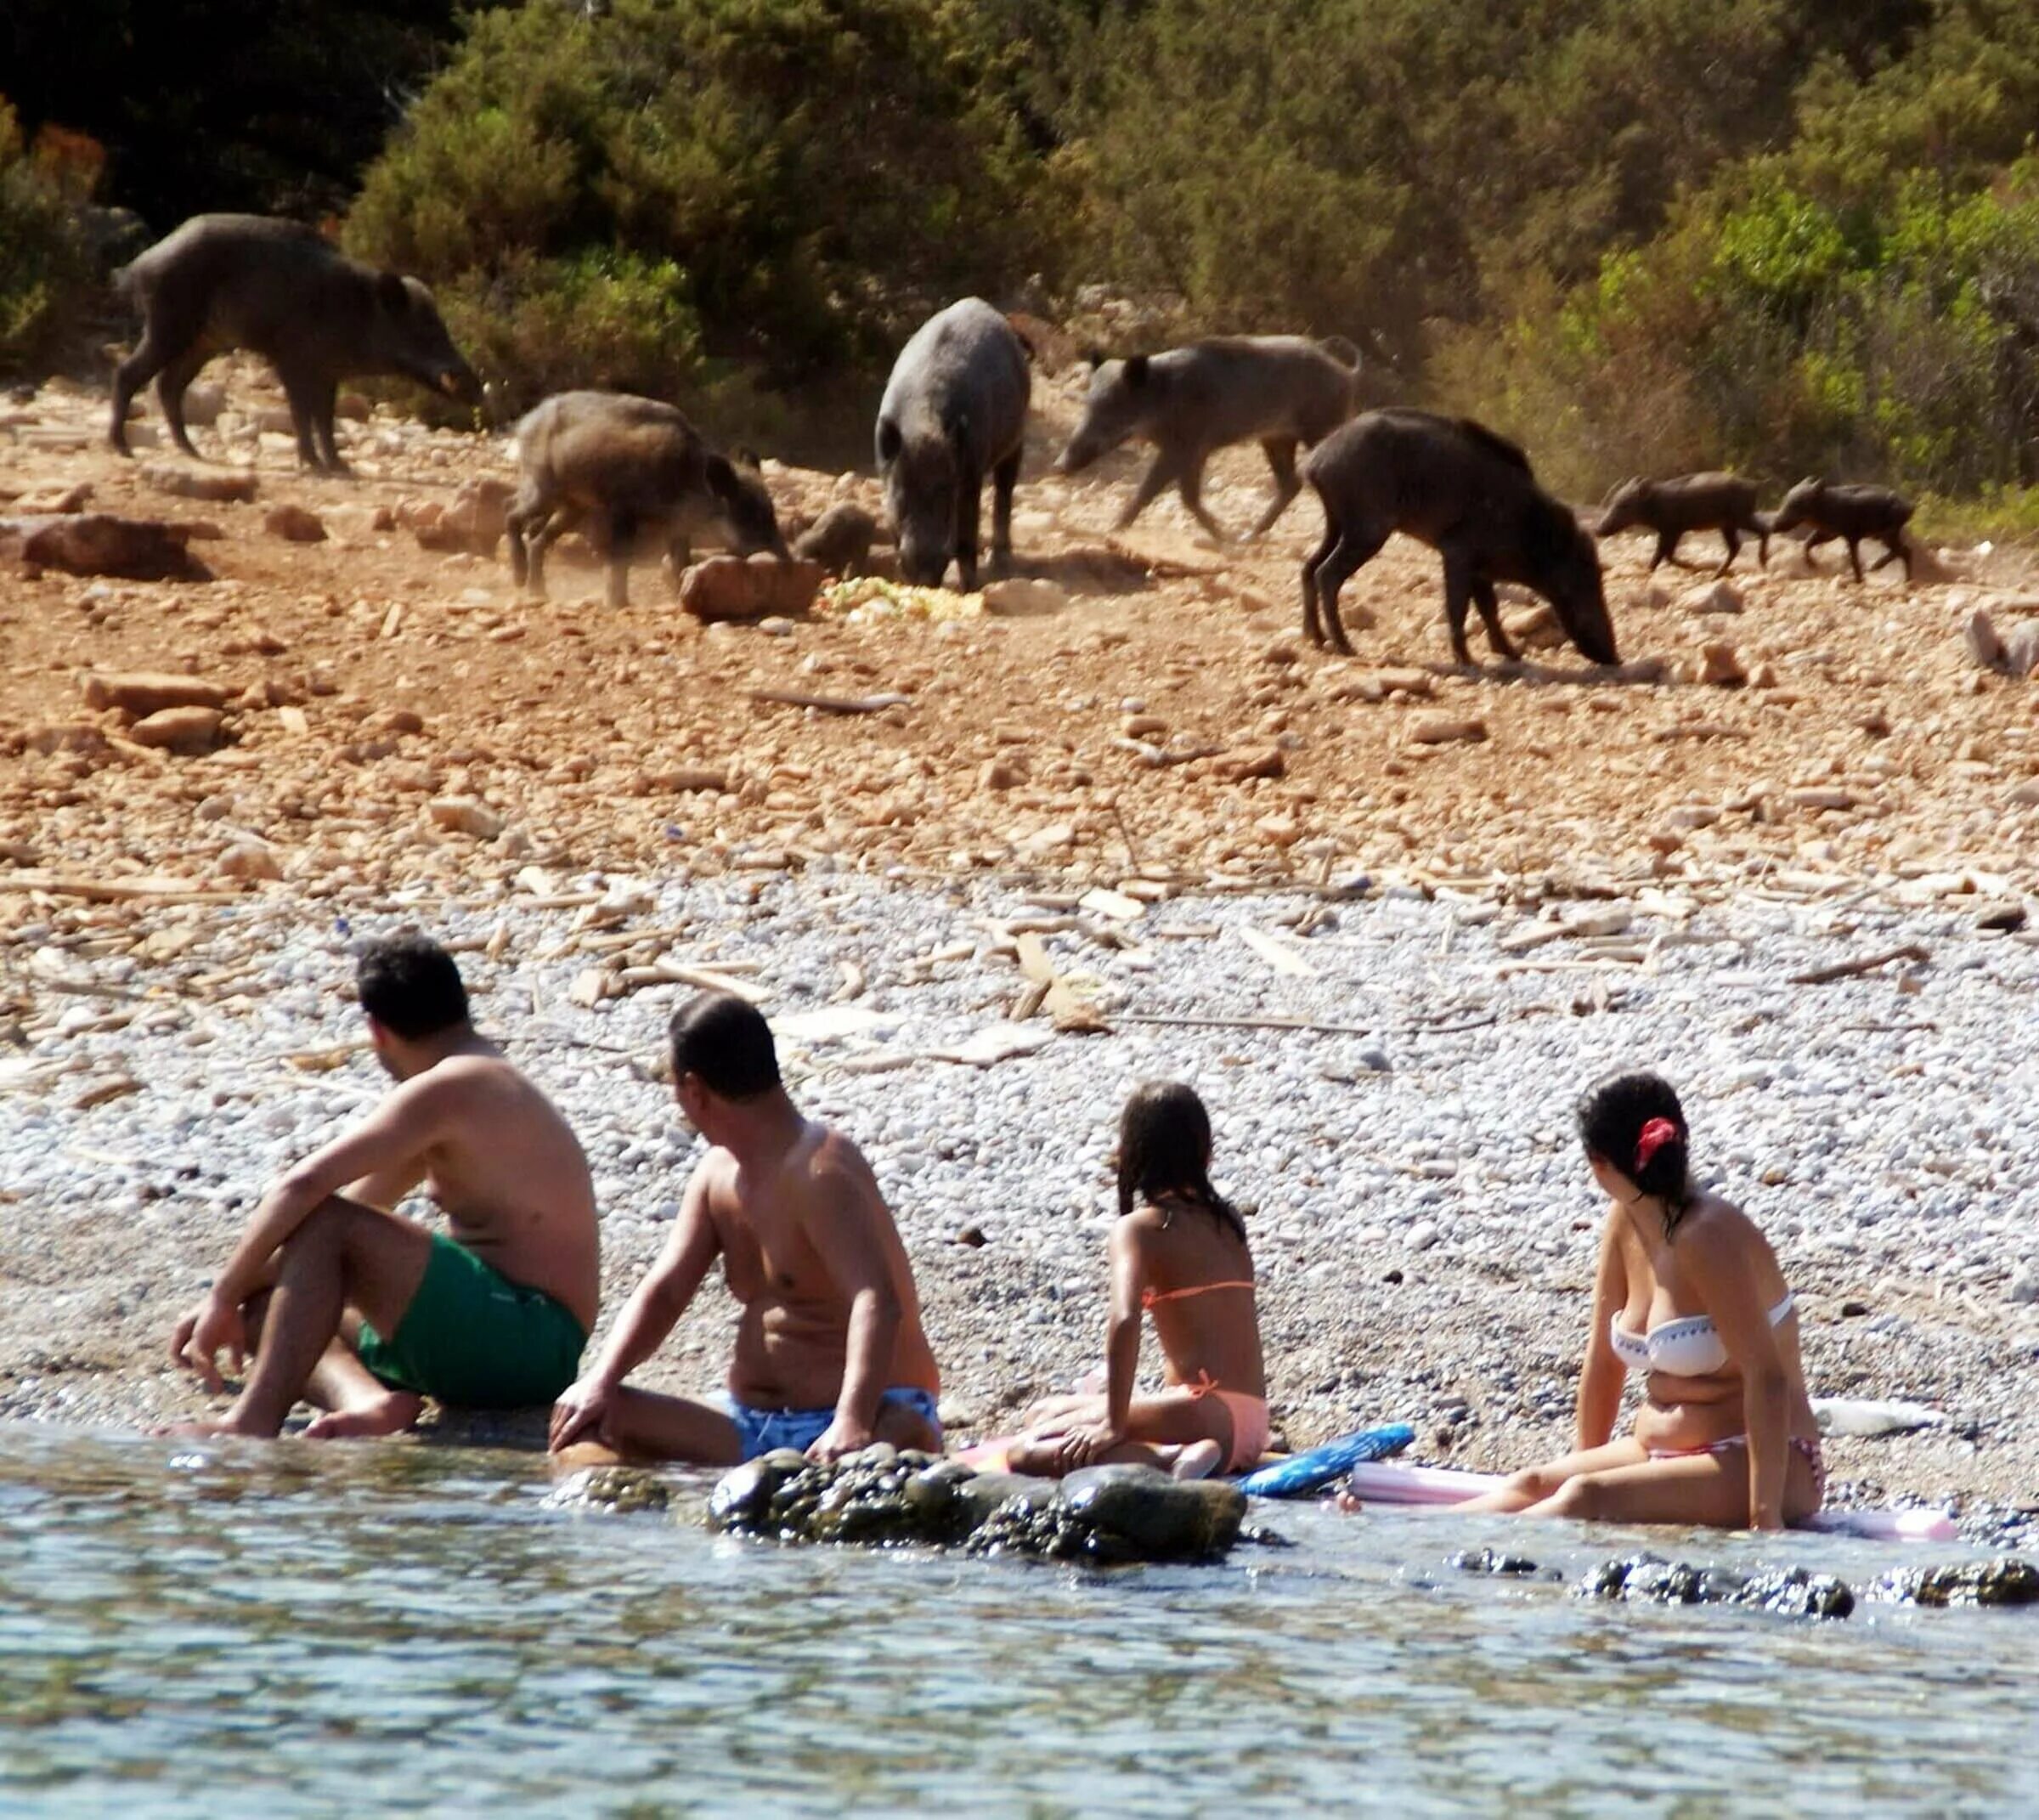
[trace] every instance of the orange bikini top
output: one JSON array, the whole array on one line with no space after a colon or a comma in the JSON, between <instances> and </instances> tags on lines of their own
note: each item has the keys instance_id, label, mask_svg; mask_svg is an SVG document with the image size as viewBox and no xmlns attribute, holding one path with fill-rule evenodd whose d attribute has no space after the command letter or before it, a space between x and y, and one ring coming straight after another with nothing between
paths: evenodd
<instances>
[{"instance_id":1,"label":"orange bikini top","mask_svg":"<svg viewBox=\"0 0 2039 1820\"><path fill-rule=\"evenodd\" d=\"M1214 1282L1160 1293L1149 1288L1142 1292L1142 1309L1150 1309L1160 1303L1193 1297L1221 1290L1240 1289L1253 1292L1256 1286L1251 1280L1239 1280Z\"/></svg>"}]
</instances>

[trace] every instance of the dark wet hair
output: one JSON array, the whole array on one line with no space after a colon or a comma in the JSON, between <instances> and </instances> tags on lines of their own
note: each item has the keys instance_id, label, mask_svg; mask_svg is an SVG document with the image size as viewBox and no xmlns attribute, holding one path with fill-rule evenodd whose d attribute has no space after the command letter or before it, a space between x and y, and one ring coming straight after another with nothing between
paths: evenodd
<instances>
[{"instance_id":1,"label":"dark wet hair","mask_svg":"<svg viewBox=\"0 0 2039 1820\"><path fill-rule=\"evenodd\" d=\"M1646 1071L1614 1075L1596 1084L1579 1103L1577 1112L1580 1136L1589 1154L1604 1158L1663 1207L1667 1238L1672 1234L1691 1201L1687 1122L1675 1089L1661 1076ZM1650 1129L1657 1120L1669 1125L1670 1133Z\"/></svg>"},{"instance_id":2,"label":"dark wet hair","mask_svg":"<svg viewBox=\"0 0 2039 1820\"><path fill-rule=\"evenodd\" d=\"M765 1018L752 1004L731 992L701 992L675 1013L669 1026L675 1080L691 1072L717 1096L734 1101L753 1099L782 1085L773 1037Z\"/></svg>"},{"instance_id":3,"label":"dark wet hair","mask_svg":"<svg viewBox=\"0 0 2039 1820\"><path fill-rule=\"evenodd\" d=\"M1245 1228L1239 1210L1217 1193L1207 1176L1212 1144L1209 1116L1199 1096L1186 1083L1155 1082L1140 1084L1127 1099L1120 1121L1117 1188L1120 1214L1131 1213L1137 1199L1155 1200L1172 1192L1197 1202L1245 1241Z\"/></svg>"},{"instance_id":4,"label":"dark wet hair","mask_svg":"<svg viewBox=\"0 0 2039 1820\"><path fill-rule=\"evenodd\" d=\"M443 947L422 935L410 932L370 942L359 955L356 976L358 998L364 1014L402 1039L420 1040L467 1024L470 1015L467 995L455 962Z\"/></svg>"}]
</instances>

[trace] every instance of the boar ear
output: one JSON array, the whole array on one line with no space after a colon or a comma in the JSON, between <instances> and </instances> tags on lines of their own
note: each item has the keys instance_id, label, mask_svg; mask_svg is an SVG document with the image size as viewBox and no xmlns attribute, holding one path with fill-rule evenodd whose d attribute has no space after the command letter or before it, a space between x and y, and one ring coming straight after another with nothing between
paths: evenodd
<instances>
[{"instance_id":1,"label":"boar ear","mask_svg":"<svg viewBox=\"0 0 2039 1820\"><path fill-rule=\"evenodd\" d=\"M393 314L401 314L407 309L409 301L409 293L402 276L395 272L384 271L376 277L376 291L378 302L384 309Z\"/></svg>"},{"instance_id":2,"label":"boar ear","mask_svg":"<svg viewBox=\"0 0 2039 1820\"><path fill-rule=\"evenodd\" d=\"M877 451L881 466L889 464L896 460L902 448L903 438L896 423L888 419L882 419L878 421L877 434Z\"/></svg>"},{"instance_id":3,"label":"boar ear","mask_svg":"<svg viewBox=\"0 0 2039 1820\"><path fill-rule=\"evenodd\" d=\"M1124 368L1128 382L1136 387L1145 384L1149 377L1149 357L1144 353L1132 356L1124 362Z\"/></svg>"}]
</instances>

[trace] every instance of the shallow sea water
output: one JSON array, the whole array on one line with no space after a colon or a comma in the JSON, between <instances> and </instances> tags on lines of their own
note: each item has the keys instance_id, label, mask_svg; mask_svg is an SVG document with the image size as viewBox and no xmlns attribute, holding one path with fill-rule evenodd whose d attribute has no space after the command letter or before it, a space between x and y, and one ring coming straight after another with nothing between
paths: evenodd
<instances>
[{"instance_id":1,"label":"shallow sea water","mask_svg":"<svg viewBox=\"0 0 2039 1820\"><path fill-rule=\"evenodd\" d=\"M708 1536L691 1489L666 1516L602 1516L547 1508L544 1465L527 1455L421 1446L195 1446L15 1427L0 1430L0 1812L92 1814L899 1812L1183 1814L1302 1811L1645 1814L2039 1812L2039 1612L1922 1612L1875 1607L1827 1625L1718 1609L1605 1606L1572 1598L1567 1585L1466 1575L1442 1564L1455 1547L1501 1542L1567 1574L1642 1540L1674 1558L1802 1562L1862 1583L1895 1558L1953 1558L1825 1539L1680 1537L1277 1506L1291 1550L1243 1547L1223 1566L1091 1574L1011 1563L779 1548Z\"/></svg>"}]
</instances>

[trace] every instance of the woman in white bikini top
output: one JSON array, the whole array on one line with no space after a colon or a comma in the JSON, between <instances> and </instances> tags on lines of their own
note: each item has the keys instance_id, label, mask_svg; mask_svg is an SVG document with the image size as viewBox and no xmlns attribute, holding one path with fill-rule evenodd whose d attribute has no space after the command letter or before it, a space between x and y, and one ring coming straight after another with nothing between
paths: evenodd
<instances>
[{"instance_id":1,"label":"woman in white bikini top","mask_svg":"<svg viewBox=\"0 0 2039 1820\"><path fill-rule=\"evenodd\" d=\"M1613 1202L1602 1231L1593 1309L1579 1387L1575 1450L1524 1473L1466 1507L1630 1522L1776 1529L1816 1512L1825 1487L1816 1424L1802 1376L1796 1308L1771 1246L1748 1218L1726 1200L1695 1189L1689 1173L1686 1122L1673 1088L1654 1073L1628 1073L1605 1081L1582 1100L1578 1116L1590 1169ZM1627 1371L1643 1373L1644 1394L1629 1435L1613 1437Z\"/></svg>"}]
</instances>

